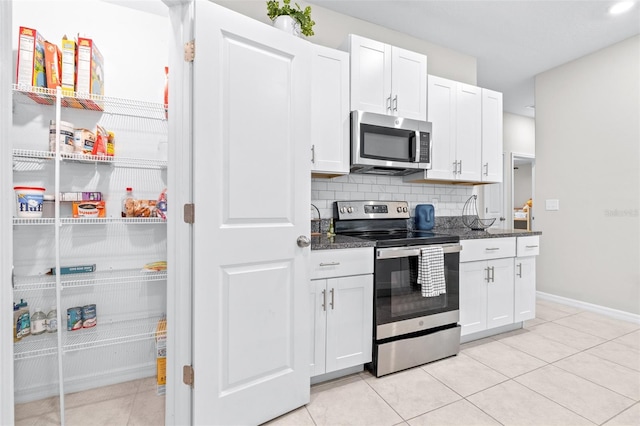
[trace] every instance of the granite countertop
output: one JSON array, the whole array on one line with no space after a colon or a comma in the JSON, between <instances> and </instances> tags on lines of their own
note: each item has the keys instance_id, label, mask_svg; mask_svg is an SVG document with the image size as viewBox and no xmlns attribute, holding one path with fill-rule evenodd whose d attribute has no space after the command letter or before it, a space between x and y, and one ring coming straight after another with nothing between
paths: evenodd
<instances>
[{"instance_id":1,"label":"granite countertop","mask_svg":"<svg viewBox=\"0 0 640 426\"><path fill-rule=\"evenodd\" d=\"M461 240L468 239L496 238L507 237L520 237L536 235L540 235L543 233L539 231L531 231L516 229L512 229L502 230L498 229L476 230L472 230L466 227L462 227L460 228L454 228L440 229L434 228L434 232L442 234L453 235L457 235Z\"/></svg>"},{"instance_id":2,"label":"granite countertop","mask_svg":"<svg viewBox=\"0 0 640 426\"><path fill-rule=\"evenodd\" d=\"M311 236L311 250L339 249L367 247L375 247L375 242L344 235L336 235L328 238L326 232L319 236Z\"/></svg>"}]
</instances>

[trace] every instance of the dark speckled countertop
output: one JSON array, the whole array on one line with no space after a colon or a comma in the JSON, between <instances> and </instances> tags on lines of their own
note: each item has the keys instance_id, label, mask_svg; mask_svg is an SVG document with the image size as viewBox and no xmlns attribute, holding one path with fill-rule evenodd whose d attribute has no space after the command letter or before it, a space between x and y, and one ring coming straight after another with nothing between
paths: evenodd
<instances>
[{"instance_id":1,"label":"dark speckled countertop","mask_svg":"<svg viewBox=\"0 0 640 426\"><path fill-rule=\"evenodd\" d=\"M519 237L536 235L540 235L543 233L539 231L530 231L515 229L499 230L501 229L473 230L465 227L463 228L454 228L440 229L434 228L433 232L451 235L457 235L461 240L466 239L498 238L507 237Z\"/></svg>"},{"instance_id":2,"label":"dark speckled countertop","mask_svg":"<svg viewBox=\"0 0 640 426\"><path fill-rule=\"evenodd\" d=\"M327 237L326 233L320 236L311 236L311 250L338 249L368 247L374 247L376 242L361 239L344 235L336 235L331 237Z\"/></svg>"}]
</instances>

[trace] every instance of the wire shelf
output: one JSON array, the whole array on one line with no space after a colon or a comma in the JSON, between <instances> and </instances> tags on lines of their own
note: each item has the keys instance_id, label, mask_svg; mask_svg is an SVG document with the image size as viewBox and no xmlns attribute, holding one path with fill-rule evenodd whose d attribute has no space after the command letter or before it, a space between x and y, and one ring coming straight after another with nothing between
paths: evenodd
<instances>
[{"instance_id":1,"label":"wire shelf","mask_svg":"<svg viewBox=\"0 0 640 426\"><path fill-rule=\"evenodd\" d=\"M60 218L60 225L102 225L113 224L136 225L140 224L149 225L166 224L166 220L161 218L124 218L113 217L109 218ZM55 224L55 218L19 218L13 217L13 225L23 226L38 225L51 225Z\"/></svg>"},{"instance_id":2,"label":"wire shelf","mask_svg":"<svg viewBox=\"0 0 640 426\"><path fill-rule=\"evenodd\" d=\"M84 329L73 331L64 331L63 342L63 352L68 352L140 341L145 340L155 339L157 323L163 316L159 315L154 317L138 319L131 319L106 323L102 323L99 318L96 326L88 329Z\"/></svg>"},{"instance_id":3,"label":"wire shelf","mask_svg":"<svg viewBox=\"0 0 640 426\"><path fill-rule=\"evenodd\" d=\"M19 218L13 217L13 225L18 225L22 226L26 225L30 226L31 225L52 225L56 222L54 218Z\"/></svg>"},{"instance_id":4,"label":"wire shelf","mask_svg":"<svg viewBox=\"0 0 640 426\"><path fill-rule=\"evenodd\" d=\"M138 319L131 319L119 321L113 321L101 324L99 316L97 325L91 328L72 331L59 328L58 332L63 333L63 352L69 352L114 345L156 339L156 331L157 323L164 316L159 315L151 317ZM53 355L57 354L57 333L45 333L38 336L27 336L14 344L14 360L18 360Z\"/></svg>"},{"instance_id":5,"label":"wire shelf","mask_svg":"<svg viewBox=\"0 0 640 426\"><path fill-rule=\"evenodd\" d=\"M135 284L143 282L150 282L163 281L167 279L167 271L143 271L140 269L129 269L125 270L118 270L100 271L92 273L72 274L61 275L61 284L62 288L75 288L93 286ZM14 291L23 291L55 289L56 283L56 279L54 275L43 275L33 276L14 276Z\"/></svg>"},{"instance_id":6,"label":"wire shelf","mask_svg":"<svg viewBox=\"0 0 640 426\"><path fill-rule=\"evenodd\" d=\"M62 93L61 106L67 108L82 109L100 111L108 114L150 119L162 121L166 121L166 110L164 104L151 102L133 100L108 97L98 95L79 93L63 89ZM55 105L56 97L56 90L47 88L13 84L14 98L19 102L29 104Z\"/></svg>"},{"instance_id":7,"label":"wire shelf","mask_svg":"<svg viewBox=\"0 0 640 426\"><path fill-rule=\"evenodd\" d=\"M160 169L167 168L168 161L164 160L110 156L88 156L83 154L61 153L61 160L66 161L83 163L102 164L107 164L115 166L143 168L156 168ZM13 155L14 159L36 160L47 159L55 159L56 152L18 149L13 149Z\"/></svg>"}]
</instances>

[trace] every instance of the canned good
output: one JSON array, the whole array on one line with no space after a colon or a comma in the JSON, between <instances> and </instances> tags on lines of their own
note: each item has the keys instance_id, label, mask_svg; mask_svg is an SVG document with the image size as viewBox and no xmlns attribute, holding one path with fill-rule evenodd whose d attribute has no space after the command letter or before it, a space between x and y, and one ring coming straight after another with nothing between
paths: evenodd
<instances>
[{"instance_id":1,"label":"canned good","mask_svg":"<svg viewBox=\"0 0 640 426\"><path fill-rule=\"evenodd\" d=\"M96 304L90 304L82 307L82 323L83 328L89 328L93 327L97 325L96 308Z\"/></svg>"},{"instance_id":2,"label":"canned good","mask_svg":"<svg viewBox=\"0 0 640 426\"><path fill-rule=\"evenodd\" d=\"M83 308L81 307L73 307L67 309L67 330L70 331L81 329L83 326L82 318L82 314Z\"/></svg>"},{"instance_id":3,"label":"canned good","mask_svg":"<svg viewBox=\"0 0 640 426\"><path fill-rule=\"evenodd\" d=\"M61 121L60 122L59 139L57 144L56 141L56 134L57 126L55 120L50 120L49 135L50 152L55 152L59 145L61 152L70 153L74 153L74 128L72 123Z\"/></svg>"}]
</instances>

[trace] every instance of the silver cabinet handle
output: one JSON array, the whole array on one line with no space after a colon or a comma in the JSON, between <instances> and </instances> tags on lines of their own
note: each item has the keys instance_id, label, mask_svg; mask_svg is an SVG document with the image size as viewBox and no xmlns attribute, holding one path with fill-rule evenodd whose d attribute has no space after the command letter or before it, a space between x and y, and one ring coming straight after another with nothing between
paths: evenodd
<instances>
[{"instance_id":1,"label":"silver cabinet handle","mask_svg":"<svg viewBox=\"0 0 640 426\"><path fill-rule=\"evenodd\" d=\"M300 235L297 239L297 245L302 248L308 247L311 243L310 238L304 235Z\"/></svg>"},{"instance_id":2,"label":"silver cabinet handle","mask_svg":"<svg viewBox=\"0 0 640 426\"><path fill-rule=\"evenodd\" d=\"M491 267L490 270L491 268L491 281L494 282L495 282L495 267Z\"/></svg>"},{"instance_id":3,"label":"silver cabinet handle","mask_svg":"<svg viewBox=\"0 0 640 426\"><path fill-rule=\"evenodd\" d=\"M518 272L515 274L520 278L522 278L522 263L520 263L516 266L518 267Z\"/></svg>"},{"instance_id":4,"label":"silver cabinet handle","mask_svg":"<svg viewBox=\"0 0 640 426\"><path fill-rule=\"evenodd\" d=\"M391 111L392 107L391 106L391 102L392 96L391 93L387 99L387 110Z\"/></svg>"},{"instance_id":5,"label":"silver cabinet handle","mask_svg":"<svg viewBox=\"0 0 640 426\"><path fill-rule=\"evenodd\" d=\"M487 162L484 167L485 167L485 176L488 176L488 173L489 163Z\"/></svg>"},{"instance_id":6,"label":"silver cabinet handle","mask_svg":"<svg viewBox=\"0 0 640 426\"><path fill-rule=\"evenodd\" d=\"M336 266L340 265L340 262L330 262L326 263L320 263L319 266L321 267L332 266Z\"/></svg>"},{"instance_id":7,"label":"silver cabinet handle","mask_svg":"<svg viewBox=\"0 0 640 426\"><path fill-rule=\"evenodd\" d=\"M393 100L393 110L396 111L398 110L398 95L396 95Z\"/></svg>"},{"instance_id":8,"label":"silver cabinet handle","mask_svg":"<svg viewBox=\"0 0 640 426\"><path fill-rule=\"evenodd\" d=\"M331 295L331 300L330 305L332 310L335 309L335 292L333 287L330 291Z\"/></svg>"},{"instance_id":9,"label":"silver cabinet handle","mask_svg":"<svg viewBox=\"0 0 640 426\"><path fill-rule=\"evenodd\" d=\"M524 247L529 248L537 248L540 246L536 245L527 245Z\"/></svg>"},{"instance_id":10,"label":"silver cabinet handle","mask_svg":"<svg viewBox=\"0 0 640 426\"><path fill-rule=\"evenodd\" d=\"M488 247L490 248L485 248L486 251L496 251L501 249L498 247Z\"/></svg>"},{"instance_id":11,"label":"silver cabinet handle","mask_svg":"<svg viewBox=\"0 0 640 426\"><path fill-rule=\"evenodd\" d=\"M311 161L314 165L315 163L315 144L312 144L311 151L312 156L311 157Z\"/></svg>"},{"instance_id":12,"label":"silver cabinet handle","mask_svg":"<svg viewBox=\"0 0 640 426\"><path fill-rule=\"evenodd\" d=\"M322 290L322 299L323 297L322 305L323 311L326 311L326 290Z\"/></svg>"},{"instance_id":13,"label":"silver cabinet handle","mask_svg":"<svg viewBox=\"0 0 640 426\"><path fill-rule=\"evenodd\" d=\"M462 174L462 160L460 160L459 163L459 174Z\"/></svg>"},{"instance_id":14,"label":"silver cabinet handle","mask_svg":"<svg viewBox=\"0 0 640 426\"><path fill-rule=\"evenodd\" d=\"M485 267L486 275L485 280L486 280L488 284L490 282L489 267L487 267L486 269Z\"/></svg>"},{"instance_id":15,"label":"silver cabinet handle","mask_svg":"<svg viewBox=\"0 0 640 426\"><path fill-rule=\"evenodd\" d=\"M454 168L453 173L454 175L458 173L457 167L458 163L459 162L455 161L453 163Z\"/></svg>"}]
</instances>

